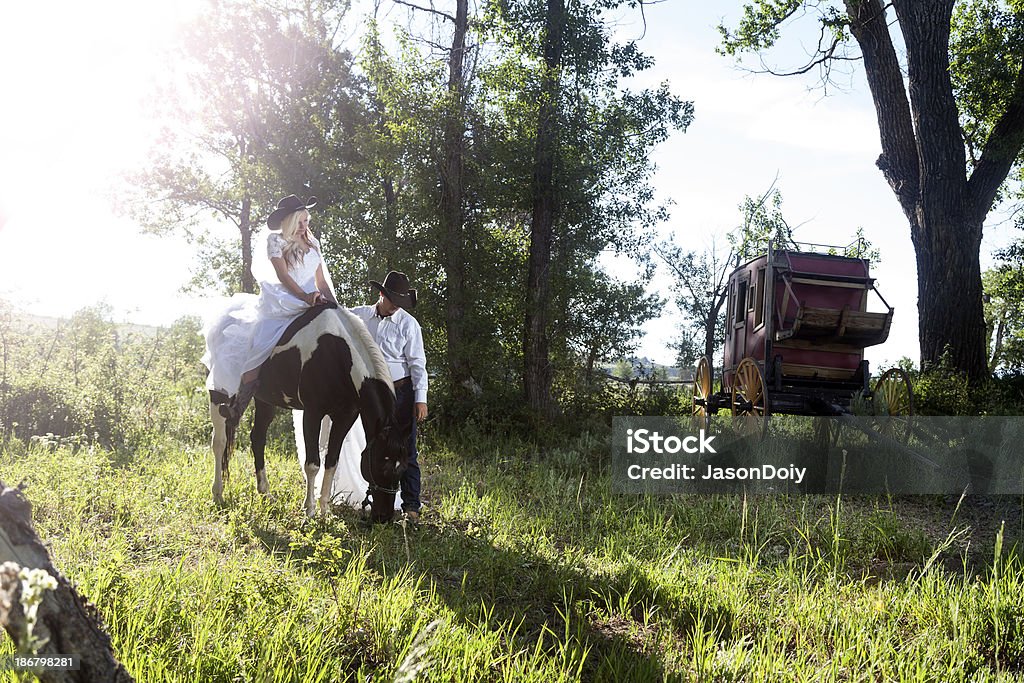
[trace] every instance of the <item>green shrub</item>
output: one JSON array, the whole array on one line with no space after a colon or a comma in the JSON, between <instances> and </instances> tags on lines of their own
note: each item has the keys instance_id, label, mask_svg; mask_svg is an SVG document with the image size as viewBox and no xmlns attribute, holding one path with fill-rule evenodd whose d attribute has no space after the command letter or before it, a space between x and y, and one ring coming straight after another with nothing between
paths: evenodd
<instances>
[{"instance_id":1,"label":"green shrub","mask_svg":"<svg viewBox=\"0 0 1024 683\"><path fill-rule=\"evenodd\" d=\"M73 399L65 388L36 381L27 381L9 387L2 395L0 406L0 432L10 432L19 439L26 440L33 436L50 434L65 437L84 433L89 423L89 417Z\"/></svg>"}]
</instances>

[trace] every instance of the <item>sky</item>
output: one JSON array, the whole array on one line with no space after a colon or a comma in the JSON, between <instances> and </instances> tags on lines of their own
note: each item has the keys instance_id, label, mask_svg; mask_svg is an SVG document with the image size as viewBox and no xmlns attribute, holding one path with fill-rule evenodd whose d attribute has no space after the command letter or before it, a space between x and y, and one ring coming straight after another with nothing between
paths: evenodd
<instances>
[{"instance_id":1,"label":"sky","mask_svg":"<svg viewBox=\"0 0 1024 683\"><path fill-rule=\"evenodd\" d=\"M188 313L207 314L220 299L200 300L179 291L191 276L193 253L181 240L143 235L131 221L115 213L110 199L124 172L143 165L153 126L148 100L167 67L166 54L180 24L194 14L200 0L170 3L105 0L90 4L60 0L47 6L46 23L39 22L37 5L16 2L5 9L0 35L0 87L6 95L0 114L0 296L23 310L42 315L64 316L101 301L113 309L115 320L164 325ZM621 14L615 31L623 39L641 38L640 48L655 58L655 66L631 82L632 87L654 87L667 80L674 94L694 102L695 119L686 132L677 132L654 152L658 169L654 182L659 199L673 201L672 217L660 230L690 249L706 250L740 222L738 206L746 195L761 196L774 181L783 198L782 210L798 241L848 244L859 226L883 255L873 269L879 289L896 311L889 341L866 352L875 368L893 363L902 356L918 357L915 265L907 223L874 161L880 152L874 109L859 70L839 79L843 87L822 93L815 74L790 79L751 73L714 51L719 41L716 25L735 23L741 1L669 0L646 7L646 27L635 12ZM676 333L679 313L668 303L661 318L646 324L640 354L670 365L675 354L666 347ZM997 211L986 230L983 258L1013 237ZM805 54L798 25L778 57L784 66L796 65ZM661 267L648 284L649 291L670 298L671 277ZM636 270L623 262L608 262L609 270L627 277Z\"/></svg>"}]
</instances>

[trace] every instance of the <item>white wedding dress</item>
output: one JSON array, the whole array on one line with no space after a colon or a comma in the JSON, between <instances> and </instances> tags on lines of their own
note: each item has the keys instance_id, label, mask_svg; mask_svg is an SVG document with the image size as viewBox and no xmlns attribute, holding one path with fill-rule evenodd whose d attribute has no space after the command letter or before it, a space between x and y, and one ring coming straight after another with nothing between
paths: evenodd
<instances>
[{"instance_id":1,"label":"white wedding dress","mask_svg":"<svg viewBox=\"0 0 1024 683\"><path fill-rule=\"evenodd\" d=\"M331 499L332 504L349 506L359 509L366 495L368 484L361 474L360 468L361 454L365 447L366 441L361 419L358 417L344 440L332 486ZM293 420L299 464L302 468L305 463L305 449L302 434L303 411L293 411ZM329 434L332 423L331 417L324 417L321 426L319 445L321 465L325 462ZM322 467L315 481L315 490L320 491L323 473ZM395 511L401 510L401 496L395 495Z\"/></svg>"},{"instance_id":2,"label":"white wedding dress","mask_svg":"<svg viewBox=\"0 0 1024 683\"><path fill-rule=\"evenodd\" d=\"M237 394L243 373L258 367L267 360L288 324L308 308L308 304L287 289L271 270L260 281L260 295L246 294L235 294L220 315L207 326L206 334L207 350L202 360L210 370L206 385L208 389L221 391L230 396ZM288 268L288 273L304 292L316 291L316 271L323 263L319 243L313 238L314 247ZM278 232L272 232L266 237L268 262L271 257L282 257L285 240Z\"/></svg>"}]
</instances>

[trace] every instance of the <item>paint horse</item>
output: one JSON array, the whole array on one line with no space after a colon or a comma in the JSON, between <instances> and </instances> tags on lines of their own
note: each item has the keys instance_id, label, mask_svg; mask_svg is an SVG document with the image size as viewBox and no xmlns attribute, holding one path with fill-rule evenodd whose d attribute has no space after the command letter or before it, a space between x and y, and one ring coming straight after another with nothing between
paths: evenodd
<instances>
[{"instance_id":1,"label":"paint horse","mask_svg":"<svg viewBox=\"0 0 1024 683\"><path fill-rule=\"evenodd\" d=\"M328 512L334 474L344 438L357 417L361 418L367 441L360 463L361 473L370 485L368 495L372 502L371 517L375 522L390 522L394 512L394 501L407 461L408 430L399 428L395 415L395 396L390 372L378 347L359 318L344 309L329 304L311 308L289 325L269 358L261 367L259 388L255 396L256 412L250 436L254 459L258 492L266 494L269 488L265 470L264 455L268 429L278 408L303 410L302 432L305 449L304 475L306 482L305 513L310 516L316 515L315 479L321 468L319 441L322 419L328 415L332 418L319 501L321 512ZM210 414L214 426L212 444L215 462L215 475L212 489L215 502L220 504L237 426L221 415L218 406L211 402Z\"/></svg>"}]
</instances>

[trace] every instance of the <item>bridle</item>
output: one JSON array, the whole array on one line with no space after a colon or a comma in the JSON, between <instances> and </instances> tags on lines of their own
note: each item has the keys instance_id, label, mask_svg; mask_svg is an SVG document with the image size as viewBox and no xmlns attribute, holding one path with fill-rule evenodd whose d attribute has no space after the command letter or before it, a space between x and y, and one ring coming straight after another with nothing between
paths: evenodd
<instances>
[{"instance_id":1,"label":"bridle","mask_svg":"<svg viewBox=\"0 0 1024 683\"><path fill-rule=\"evenodd\" d=\"M371 498L373 493L378 493L396 495L400 492L400 483L396 484L394 488L387 488L377 483L374 478L372 467L366 462L365 473L368 484L369 484L364 498L361 504L362 511L365 512L367 508L372 506ZM367 444L364 454L361 458L361 470L363 470L362 464L369 458L365 454L370 452L378 436L374 436Z\"/></svg>"}]
</instances>

